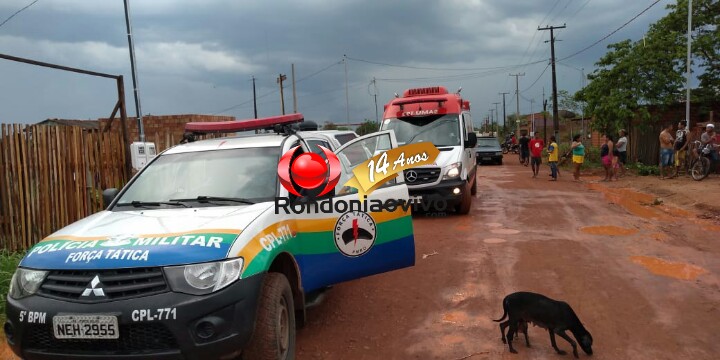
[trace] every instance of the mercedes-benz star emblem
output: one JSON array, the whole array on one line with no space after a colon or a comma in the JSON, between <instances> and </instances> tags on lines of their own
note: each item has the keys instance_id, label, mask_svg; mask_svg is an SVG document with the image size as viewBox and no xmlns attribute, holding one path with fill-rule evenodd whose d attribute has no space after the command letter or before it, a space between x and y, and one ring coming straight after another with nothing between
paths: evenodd
<instances>
[{"instance_id":1,"label":"mercedes-benz star emblem","mask_svg":"<svg viewBox=\"0 0 720 360\"><path fill-rule=\"evenodd\" d=\"M415 170L410 170L406 172L405 177L408 183L409 182L414 182L417 180L418 176L418 175Z\"/></svg>"}]
</instances>

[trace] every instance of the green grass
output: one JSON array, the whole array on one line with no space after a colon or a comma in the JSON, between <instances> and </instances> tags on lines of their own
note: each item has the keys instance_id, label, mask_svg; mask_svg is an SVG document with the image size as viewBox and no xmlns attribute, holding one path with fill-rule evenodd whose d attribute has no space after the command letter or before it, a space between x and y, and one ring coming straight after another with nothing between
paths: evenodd
<instances>
[{"instance_id":1,"label":"green grass","mask_svg":"<svg viewBox=\"0 0 720 360\"><path fill-rule=\"evenodd\" d=\"M4 323L5 319L5 312L6 298L12 276L16 269L18 264L24 255L23 253L13 253L6 250L0 250L0 323Z\"/></svg>"}]
</instances>

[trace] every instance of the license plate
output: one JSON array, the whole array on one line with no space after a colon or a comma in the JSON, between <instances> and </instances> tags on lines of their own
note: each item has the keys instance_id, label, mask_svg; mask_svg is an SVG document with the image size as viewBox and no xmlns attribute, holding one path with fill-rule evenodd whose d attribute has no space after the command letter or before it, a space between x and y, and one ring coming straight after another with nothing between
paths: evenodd
<instances>
[{"instance_id":1,"label":"license plate","mask_svg":"<svg viewBox=\"0 0 720 360\"><path fill-rule=\"evenodd\" d=\"M483 157L482 160L491 160L491 157Z\"/></svg>"},{"instance_id":2,"label":"license plate","mask_svg":"<svg viewBox=\"0 0 720 360\"><path fill-rule=\"evenodd\" d=\"M53 317L53 323L54 335L56 339L119 339L119 331L117 317L108 315L62 315Z\"/></svg>"}]
</instances>

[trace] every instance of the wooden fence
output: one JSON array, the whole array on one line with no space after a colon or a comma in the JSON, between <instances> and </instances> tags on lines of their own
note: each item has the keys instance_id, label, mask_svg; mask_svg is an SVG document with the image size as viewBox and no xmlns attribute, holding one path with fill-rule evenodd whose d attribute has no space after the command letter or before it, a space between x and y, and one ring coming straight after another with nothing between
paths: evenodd
<instances>
[{"instance_id":1,"label":"wooden fence","mask_svg":"<svg viewBox=\"0 0 720 360\"><path fill-rule=\"evenodd\" d=\"M60 228L73 222L103 209L102 190L113 187L119 188L126 182L128 177L123 166L125 159L121 134L115 133L102 133L77 127L3 124L0 135L0 248L14 251L27 249L40 240Z\"/></svg>"}]
</instances>

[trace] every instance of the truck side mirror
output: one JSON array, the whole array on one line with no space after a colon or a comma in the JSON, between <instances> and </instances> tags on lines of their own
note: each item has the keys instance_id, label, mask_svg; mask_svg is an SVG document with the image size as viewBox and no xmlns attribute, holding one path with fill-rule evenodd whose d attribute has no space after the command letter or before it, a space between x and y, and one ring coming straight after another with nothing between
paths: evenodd
<instances>
[{"instance_id":1,"label":"truck side mirror","mask_svg":"<svg viewBox=\"0 0 720 360\"><path fill-rule=\"evenodd\" d=\"M477 144L477 135L473 132L469 133L468 134L468 139L465 143L465 148L474 148Z\"/></svg>"},{"instance_id":2,"label":"truck side mirror","mask_svg":"<svg viewBox=\"0 0 720 360\"><path fill-rule=\"evenodd\" d=\"M114 188L108 188L110 189L105 189L102 194L103 200L103 204L104 208L107 208L117 195L119 193L118 189Z\"/></svg>"}]
</instances>

